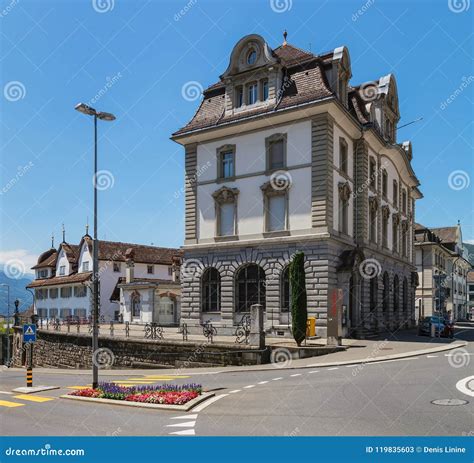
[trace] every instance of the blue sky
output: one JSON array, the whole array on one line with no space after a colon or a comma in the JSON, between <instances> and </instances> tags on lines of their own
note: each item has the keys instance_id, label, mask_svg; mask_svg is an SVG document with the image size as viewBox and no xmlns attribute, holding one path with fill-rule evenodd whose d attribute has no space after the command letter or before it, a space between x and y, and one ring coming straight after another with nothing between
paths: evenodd
<instances>
[{"instance_id":1,"label":"blue sky","mask_svg":"<svg viewBox=\"0 0 474 463\"><path fill-rule=\"evenodd\" d=\"M474 86L472 25L474 5L465 0L413 1L316 1L294 0L226 1L88 0L50 1L4 0L0 3L1 41L1 222L0 263L19 258L28 269L41 251L49 247L51 231L61 241L61 223L65 224L67 241L78 242L84 232L87 219L92 220L92 120L73 110L80 100L117 115L117 121L99 123L99 169L106 170L104 180L109 187L100 192L99 238L167 246L181 246L183 239L183 150L169 139L170 134L189 120L200 101L183 98L183 86L192 81L204 87L215 82L227 66L231 48L244 34L259 33L274 47L282 43L282 31L287 28L289 43L317 54L345 44L350 50L354 85L395 72L399 89L401 125L422 116L424 120L400 130L399 141L411 139L414 147L414 165L425 198L417 203L416 220L428 226L449 226L461 220L465 240L473 240L473 90Z\"/></svg>"}]
</instances>

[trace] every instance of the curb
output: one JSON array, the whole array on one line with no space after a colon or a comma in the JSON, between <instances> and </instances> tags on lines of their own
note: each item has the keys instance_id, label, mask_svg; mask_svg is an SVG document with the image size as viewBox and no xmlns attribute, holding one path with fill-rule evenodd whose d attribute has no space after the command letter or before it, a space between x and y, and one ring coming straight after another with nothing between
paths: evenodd
<instances>
[{"instance_id":1,"label":"curb","mask_svg":"<svg viewBox=\"0 0 474 463\"><path fill-rule=\"evenodd\" d=\"M165 373L169 369L164 369L162 374L167 376L190 375L207 375L227 373L249 372L258 371L270 371L279 370L279 371L320 367L320 368L338 366L353 365L407 358L433 353L446 351L468 346L468 341L461 341L450 344L398 354L393 354L376 357L367 357L352 360L314 363L309 365L287 366L278 367L277 364L265 364L269 367L251 368L244 368L246 367L224 369L225 367L215 371L198 371L199 369L192 371L182 371L178 374L174 373ZM76 370L70 369L63 371L59 369L41 372L43 374L69 374L73 375L84 374L90 374L90 370ZM113 370L108 370L103 376L110 376L139 375L143 373L136 373L136 369L125 370L129 373L124 373L123 369L121 373L112 373ZM10 368L11 371L23 371L19 368ZM155 372L155 369L150 370Z\"/></svg>"},{"instance_id":2,"label":"curb","mask_svg":"<svg viewBox=\"0 0 474 463\"><path fill-rule=\"evenodd\" d=\"M108 399L83 397L79 396L63 395L59 397L63 399L76 400L87 402L121 406L126 406L144 408L187 412L197 405L213 397L216 394L208 392L209 393L204 393L183 405L169 405L148 403L134 402L129 401Z\"/></svg>"}]
</instances>

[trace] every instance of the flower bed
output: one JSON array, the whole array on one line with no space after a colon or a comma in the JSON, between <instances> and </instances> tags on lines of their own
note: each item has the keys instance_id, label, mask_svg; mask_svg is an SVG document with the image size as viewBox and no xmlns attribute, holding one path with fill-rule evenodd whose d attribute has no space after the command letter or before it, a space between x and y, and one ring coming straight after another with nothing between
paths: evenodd
<instances>
[{"instance_id":1,"label":"flower bed","mask_svg":"<svg viewBox=\"0 0 474 463\"><path fill-rule=\"evenodd\" d=\"M136 386L126 387L117 385L113 383L99 383L97 389L88 388L75 391L68 394L69 395L90 398L98 398L132 402L172 405L182 405L196 398L202 394L202 386L198 384L192 384L178 385L166 384L155 386Z\"/></svg>"}]
</instances>

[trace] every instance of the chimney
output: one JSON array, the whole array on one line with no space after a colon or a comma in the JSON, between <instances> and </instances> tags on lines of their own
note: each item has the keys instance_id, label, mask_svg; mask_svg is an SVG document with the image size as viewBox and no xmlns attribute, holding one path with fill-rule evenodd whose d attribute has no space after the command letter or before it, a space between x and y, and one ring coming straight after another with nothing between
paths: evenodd
<instances>
[{"instance_id":1,"label":"chimney","mask_svg":"<svg viewBox=\"0 0 474 463\"><path fill-rule=\"evenodd\" d=\"M134 278L134 253L132 248L128 248L125 253L126 265L126 274L125 278L127 284L133 282Z\"/></svg>"}]
</instances>

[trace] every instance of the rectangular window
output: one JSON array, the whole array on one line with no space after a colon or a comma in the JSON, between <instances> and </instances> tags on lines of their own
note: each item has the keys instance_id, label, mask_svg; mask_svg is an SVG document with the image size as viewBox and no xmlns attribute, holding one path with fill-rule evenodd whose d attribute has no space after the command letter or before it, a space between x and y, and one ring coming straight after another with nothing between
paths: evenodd
<instances>
[{"instance_id":1,"label":"rectangular window","mask_svg":"<svg viewBox=\"0 0 474 463\"><path fill-rule=\"evenodd\" d=\"M113 265L113 270L116 274L117 273L121 271L121 267L120 263L116 262L114 262Z\"/></svg>"},{"instance_id":2,"label":"rectangular window","mask_svg":"<svg viewBox=\"0 0 474 463\"><path fill-rule=\"evenodd\" d=\"M49 290L49 297L52 299L56 299L58 296L58 288L52 288L50 289Z\"/></svg>"},{"instance_id":3,"label":"rectangular window","mask_svg":"<svg viewBox=\"0 0 474 463\"><path fill-rule=\"evenodd\" d=\"M72 310L68 308L64 308L60 309L60 318L62 319L66 319L72 315Z\"/></svg>"},{"instance_id":4,"label":"rectangular window","mask_svg":"<svg viewBox=\"0 0 474 463\"><path fill-rule=\"evenodd\" d=\"M220 205L220 223L219 232L220 236L231 236L235 234L234 219L234 203L225 203Z\"/></svg>"},{"instance_id":5,"label":"rectangular window","mask_svg":"<svg viewBox=\"0 0 474 463\"><path fill-rule=\"evenodd\" d=\"M39 300L47 299L48 297L48 289L36 289L35 292L35 298Z\"/></svg>"},{"instance_id":6,"label":"rectangular window","mask_svg":"<svg viewBox=\"0 0 474 463\"><path fill-rule=\"evenodd\" d=\"M388 219L387 217L383 217L382 224L382 246L385 248L389 247L388 246Z\"/></svg>"},{"instance_id":7,"label":"rectangular window","mask_svg":"<svg viewBox=\"0 0 474 463\"><path fill-rule=\"evenodd\" d=\"M37 310L37 314L39 317L40 318L47 318L48 314L48 309L44 308L38 308Z\"/></svg>"},{"instance_id":8,"label":"rectangular window","mask_svg":"<svg viewBox=\"0 0 474 463\"><path fill-rule=\"evenodd\" d=\"M84 262L83 263L83 272L88 272L89 270L89 263L90 262L86 261Z\"/></svg>"},{"instance_id":9,"label":"rectangular window","mask_svg":"<svg viewBox=\"0 0 474 463\"><path fill-rule=\"evenodd\" d=\"M62 287L60 291L60 294L61 298L70 298L72 295L72 287Z\"/></svg>"},{"instance_id":10,"label":"rectangular window","mask_svg":"<svg viewBox=\"0 0 474 463\"><path fill-rule=\"evenodd\" d=\"M279 169L285 167L284 156L284 140L280 139L282 140L277 140L269 142L269 166L270 170Z\"/></svg>"},{"instance_id":11,"label":"rectangular window","mask_svg":"<svg viewBox=\"0 0 474 463\"><path fill-rule=\"evenodd\" d=\"M388 190L388 176L386 171L384 170L383 169L382 176L382 194L384 198L387 198Z\"/></svg>"},{"instance_id":12,"label":"rectangular window","mask_svg":"<svg viewBox=\"0 0 474 463\"><path fill-rule=\"evenodd\" d=\"M65 275L65 271L66 267L64 266L60 266L59 273L61 275Z\"/></svg>"},{"instance_id":13,"label":"rectangular window","mask_svg":"<svg viewBox=\"0 0 474 463\"><path fill-rule=\"evenodd\" d=\"M82 286L75 286L74 289L74 296L77 297L85 297L87 293L87 287L84 285L80 285Z\"/></svg>"},{"instance_id":14,"label":"rectangular window","mask_svg":"<svg viewBox=\"0 0 474 463\"><path fill-rule=\"evenodd\" d=\"M152 265L147 265L147 273L149 274L153 274L154 272L154 266Z\"/></svg>"},{"instance_id":15,"label":"rectangular window","mask_svg":"<svg viewBox=\"0 0 474 463\"><path fill-rule=\"evenodd\" d=\"M398 205L398 184L396 180L394 180L393 183L393 203L396 208Z\"/></svg>"},{"instance_id":16,"label":"rectangular window","mask_svg":"<svg viewBox=\"0 0 474 463\"><path fill-rule=\"evenodd\" d=\"M262 101L264 101L268 100L269 95L269 91L268 80L263 80L262 83Z\"/></svg>"},{"instance_id":17,"label":"rectangular window","mask_svg":"<svg viewBox=\"0 0 474 463\"><path fill-rule=\"evenodd\" d=\"M247 105L251 105L256 103L258 98L258 88L256 83L252 83L254 84L249 84L247 88Z\"/></svg>"},{"instance_id":18,"label":"rectangular window","mask_svg":"<svg viewBox=\"0 0 474 463\"><path fill-rule=\"evenodd\" d=\"M392 225L392 244L393 244L392 248L393 252L398 252L398 227L396 223L394 222Z\"/></svg>"},{"instance_id":19,"label":"rectangular window","mask_svg":"<svg viewBox=\"0 0 474 463\"><path fill-rule=\"evenodd\" d=\"M405 215L407 212L407 194L405 189L403 189L402 192L402 210Z\"/></svg>"},{"instance_id":20,"label":"rectangular window","mask_svg":"<svg viewBox=\"0 0 474 463\"><path fill-rule=\"evenodd\" d=\"M169 266L168 269L168 276L172 276L173 274L173 267Z\"/></svg>"},{"instance_id":21,"label":"rectangular window","mask_svg":"<svg viewBox=\"0 0 474 463\"><path fill-rule=\"evenodd\" d=\"M80 319L84 319L87 318L87 313L86 309L82 308L77 308L79 309L74 309L74 316Z\"/></svg>"},{"instance_id":22,"label":"rectangular window","mask_svg":"<svg viewBox=\"0 0 474 463\"><path fill-rule=\"evenodd\" d=\"M221 178L230 178L234 176L234 152L231 150L223 152L220 154L221 158Z\"/></svg>"},{"instance_id":23,"label":"rectangular window","mask_svg":"<svg viewBox=\"0 0 474 463\"><path fill-rule=\"evenodd\" d=\"M370 208L369 215L370 226L369 229L369 241L373 242L374 244L376 241L376 232L377 214L375 210L371 209Z\"/></svg>"},{"instance_id":24,"label":"rectangular window","mask_svg":"<svg viewBox=\"0 0 474 463\"><path fill-rule=\"evenodd\" d=\"M48 274L48 270L44 269L46 270L39 270L38 273L38 278L41 279L47 278Z\"/></svg>"},{"instance_id":25,"label":"rectangular window","mask_svg":"<svg viewBox=\"0 0 474 463\"><path fill-rule=\"evenodd\" d=\"M58 316L58 309L56 308L50 308L49 311L49 318L57 318Z\"/></svg>"},{"instance_id":26,"label":"rectangular window","mask_svg":"<svg viewBox=\"0 0 474 463\"><path fill-rule=\"evenodd\" d=\"M341 233L348 234L348 201L341 198L339 200L339 230Z\"/></svg>"},{"instance_id":27,"label":"rectangular window","mask_svg":"<svg viewBox=\"0 0 474 463\"><path fill-rule=\"evenodd\" d=\"M376 163L375 159L371 158L370 157L369 168L369 183L371 188L376 189Z\"/></svg>"},{"instance_id":28,"label":"rectangular window","mask_svg":"<svg viewBox=\"0 0 474 463\"><path fill-rule=\"evenodd\" d=\"M340 142L340 169L342 173L348 174L348 149L347 144L345 140L341 139Z\"/></svg>"},{"instance_id":29,"label":"rectangular window","mask_svg":"<svg viewBox=\"0 0 474 463\"><path fill-rule=\"evenodd\" d=\"M285 195L277 195L273 196L269 196L267 200L268 201L267 220L267 231L278 231L286 229L286 199Z\"/></svg>"},{"instance_id":30,"label":"rectangular window","mask_svg":"<svg viewBox=\"0 0 474 463\"><path fill-rule=\"evenodd\" d=\"M243 88L242 86L238 86L236 89L235 94L235 106L238 108L242 106L243 104Z\"/></svg>"}]
</instances>

